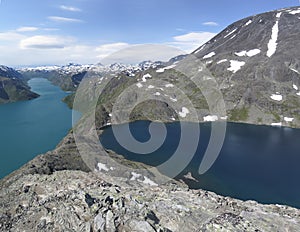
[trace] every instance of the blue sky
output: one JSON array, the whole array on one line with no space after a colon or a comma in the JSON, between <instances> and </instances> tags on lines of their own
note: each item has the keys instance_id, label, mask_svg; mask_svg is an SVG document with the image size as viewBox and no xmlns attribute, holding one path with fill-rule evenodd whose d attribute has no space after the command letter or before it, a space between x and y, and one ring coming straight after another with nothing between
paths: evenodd
<instances>
[{"instance_id":1,"label":"blue sky","mask_svg":"<svg viewBox=\"0 0 300 232\"><path fill-rule=\"evenodd\" d=\"M251 15L280 8L300 5L298 0L208 0L152 0L148 1L142 0L31 0L22 1L18 0L2 0L0 6L0 64L12 66L24 66L57 64L62 65L70 62L81 63L96 63L108 55L121 49L138 44L155 44L168 46L180 50L163 49L160 45L157 56L165 59L177 53L189 52L195 49L230 24L238 20Z\"/></svg>"}]
</instances>

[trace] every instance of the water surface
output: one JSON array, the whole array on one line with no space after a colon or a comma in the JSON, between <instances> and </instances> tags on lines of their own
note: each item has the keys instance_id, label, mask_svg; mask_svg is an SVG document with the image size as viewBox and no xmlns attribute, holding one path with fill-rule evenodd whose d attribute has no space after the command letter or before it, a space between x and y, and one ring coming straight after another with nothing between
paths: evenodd
<instances>
[{"instance_id":1,"label":"water surface","mask_svg":"<svg viewBox=\"0 0 300 232\"><path fill-rule=\"evenodd\" d=\"M198 149L193 159L177 178L182 178L187 172L191 172L198 182L186 180L191 188L198 188L213 191L219 194L245 200L254 200L264 203L274 203L285 204L300 208L300 187L299 183L300 175L300 130L296 129L249 125L245 124L228 123L225 141L218 159L209 171L203 175L198 175L198 169L210 138L210 123L200 124L201 130ZM180 127L178 123L167 124L168 135L163 145L156 151L150 154L145 155L137 154L128 151L118 144L113 134L111 127L108 127L101 136L99 141L108 149L113 150L128 159L145 163L151 165L156 166L169 159L177 148L180 137ZM148 128L149 122L145 121L139 121L130 124L131 132L136 139L143 142L147 141L149 138ZM186 155L182 152L182 156Z\"/></svg>"},{"instance_id":2,"label":"water surface","mask_svg":"<svg viewBox=\"0 0 300 232\"><path fill-rule=\"evenodd\" d=\"M40 78L34 78L29 81L29 85L33 91L41 95L39 98L32 100L0 105L0 154L1 158L0 167L0 178L17 169L28 161L35 157L36 155L41 154L53 149L67 133L72 126L72 111L60 100L68 94L57 87L51 84L48 80Z\"/></svg>"}]
</instances>

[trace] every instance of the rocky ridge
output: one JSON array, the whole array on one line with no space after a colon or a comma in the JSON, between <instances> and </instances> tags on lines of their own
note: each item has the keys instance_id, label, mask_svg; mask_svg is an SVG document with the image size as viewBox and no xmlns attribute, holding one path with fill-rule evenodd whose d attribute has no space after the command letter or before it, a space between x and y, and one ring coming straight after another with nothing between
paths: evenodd
<instances>
[{"instance_id":1,"label":"rocky ridge","mask_svg":"<svg viewBox=\"0 0 300 232\"><path fill-rule=\"evenodd\" d=\"M122 182L122 178L117 180L113 178L108 182L101 179L101 174L86 173L79 171L59 171L49 175L32 174L23 176L9 185L9 188L1 188L0 193L1 204L0 213L0 231L7 231L144 231L151 232L158 231L165 232L176 231L298 231L300 227L300 215L299 210L279 205L261 205L252 201L245 202L225 197L221 197L213 193L201 190L192 190L173 184L167 184L163 186L145 186L132 182Z\"/></svg>"},{"instance_id":2,"label":"rocky ridge","mask_svg":"<svg viewBox=\"0 0 300 232\"><path fill-rule=\"evenodd\" d=\"M0 104L2 103L15 102L15 101L28 100L35 98L39 96L38 94L32 92L28 86L20 73L13 69L6 66L4 66L0 65Z\"/></svg>"}]
</instances>

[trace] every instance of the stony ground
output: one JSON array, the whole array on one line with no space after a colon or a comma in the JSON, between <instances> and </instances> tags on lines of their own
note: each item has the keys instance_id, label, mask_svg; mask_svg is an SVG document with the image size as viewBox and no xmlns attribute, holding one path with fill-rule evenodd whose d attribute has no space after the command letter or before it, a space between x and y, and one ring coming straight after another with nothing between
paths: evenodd
<instances>
[{"instance_id":1,"label":"stony ground","mask_svg":"<svg viewBox=\"0 0 300 232\"><path fill-rule=\"evenodd\" d=\"M158 187L143 186L142 183L125 182L121 179L108 181L103 181L100 173L88 173L80 171L58 171L50 175L36 174L23 175L18 179L2 187L0 191L0 231L129 231L143 231L147 232L162 231L294 231L300 231L300 211L296 209L277 205L263 205L250 201L246 202L219 196L213 193L201 190L192 190L173 184L168 184Z\"/></svg>"}]
</instances>

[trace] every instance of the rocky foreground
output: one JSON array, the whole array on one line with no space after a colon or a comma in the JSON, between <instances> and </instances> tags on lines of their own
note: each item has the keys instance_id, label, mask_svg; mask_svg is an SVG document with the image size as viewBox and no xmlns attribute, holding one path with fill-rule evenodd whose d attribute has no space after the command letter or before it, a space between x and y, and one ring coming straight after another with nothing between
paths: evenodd
<instances>
[{"instance_id":1,"label":"rocky foreground","mask_svg":"<svg viewBox=\"0 0 300 232\"><path fill-rule=\"evenodd\" d=\"M80 171L61 171L48 175L25 175L13 183L7 188L1 188L0 193L1 204L0 213L0 231L7 231L143 231L147 232L162 231L300 231L300 214L299 210L283 206L273 205L261 205L252 201L245 202L217 195L213 193L201 190L191 190L171 184L160 187L148 187L132 183L122 183L122 180L118 180L116 185L113 179L109 182L103 181L99 175Z\"/></svg>"}]
</instances>

